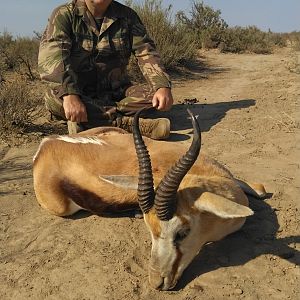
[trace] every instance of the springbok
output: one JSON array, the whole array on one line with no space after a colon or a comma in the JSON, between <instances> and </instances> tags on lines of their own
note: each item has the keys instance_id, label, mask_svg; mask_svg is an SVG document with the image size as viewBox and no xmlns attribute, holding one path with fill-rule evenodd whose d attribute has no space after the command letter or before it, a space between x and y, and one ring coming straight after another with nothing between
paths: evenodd
<instances>
[{"instance_id":1,"label":"springbok","mask_svg":"<svg viewBox=\"0 0 300 300\"><path fill-rule=\"evenodd\" d=\"M206 243L219 240L227 235L240 229L246 218L254 213L249 207L245 192L258 197L264 197L265 191L262 184L248 184L234 178L230 172L216 161L202 154L198 157L201 145L200 128L194 116L190 113L194 131L192 143L186 153L186 145L181 143L176 144L164 141L157 141L141 137L138 124L140 111L135 116L133 135L123 133L116 129L94 129L72 136L63 136L44 138L34 158L33 172L35 193L39 204L51 213L60 216L68 216L82 209L98 214L111 211L135 208L139 205L143 213L144 220L151 234L152 246L149 270L150 285L155 289L168 290L174 287L184 270Z\"/></svg>"}]
</instances>

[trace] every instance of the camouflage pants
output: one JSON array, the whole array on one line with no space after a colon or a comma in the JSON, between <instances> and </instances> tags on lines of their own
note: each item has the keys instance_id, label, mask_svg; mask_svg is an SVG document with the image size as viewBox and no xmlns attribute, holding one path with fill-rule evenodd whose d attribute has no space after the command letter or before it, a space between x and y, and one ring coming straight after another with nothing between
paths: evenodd
<instances>
[{"instance_id":1,"label":"camouflage pants","mask_svg":"<svg viewBox=\"0 0 300 300\"><path fill-rule=\"evenodd\" d=\"M109 126L118 117L124 115L131 116L137 111L142 108L152 108L152 103L153 93L145 87L140 85L134 85L126 88L120 101L111 101L112 98L110 94L104 95L100 98L94 98L84 95L80 97L86 108L89 122L84 125L88 128L100 126ZM63 107L63 100L57 96L59 90L53 89L49 89L45 96L45 104L47 109L55 116L66 121L65 113Z\"/></svg>"}]
</instances>

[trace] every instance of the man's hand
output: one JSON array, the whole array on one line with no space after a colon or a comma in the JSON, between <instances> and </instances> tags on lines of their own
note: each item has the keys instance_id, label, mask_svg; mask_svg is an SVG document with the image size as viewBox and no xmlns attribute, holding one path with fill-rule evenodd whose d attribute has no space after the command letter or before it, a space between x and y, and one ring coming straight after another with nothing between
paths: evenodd
<instances>
[{"instance_id":1,"label":"man's hand","mask_svg":"<svg viewBox=\"0 0 300 300\"><path fill-rule=\"evenodd\" d=\"M159 110L165 111L170 110L171 107L173 103L173 97L170 88L159 88L154 95L152 101L153 107L157 108Z\"/></svg>"},{"instance_id":2,"label":"man's hand","mask_svg":"<svg viewBox=\"0 0 300 300\"><path fill-rule=\"evenodd\" d=\"M78 95L65 95L67 96L63 96L63 106L67 120L79 123L88 121L87 116L86 108L85 106Z\"/></svg>"}]
</instances>

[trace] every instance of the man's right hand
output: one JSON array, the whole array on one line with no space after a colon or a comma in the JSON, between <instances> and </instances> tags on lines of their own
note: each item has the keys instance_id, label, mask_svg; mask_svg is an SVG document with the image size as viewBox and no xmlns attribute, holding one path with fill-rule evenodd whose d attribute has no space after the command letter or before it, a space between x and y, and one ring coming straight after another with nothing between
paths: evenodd
<instances>
[{"instance_id":1,"label":"man's right hand","mask_svg":"<svg viewBox=\"0 0 300 300\"><path fill-rule=\"evenodd\" d=\"M78 95L67 95L63 96L63 106L67 120L79 123L88 121L87 116L86 108L85 106Z\"/></svg>"}]
</instances>

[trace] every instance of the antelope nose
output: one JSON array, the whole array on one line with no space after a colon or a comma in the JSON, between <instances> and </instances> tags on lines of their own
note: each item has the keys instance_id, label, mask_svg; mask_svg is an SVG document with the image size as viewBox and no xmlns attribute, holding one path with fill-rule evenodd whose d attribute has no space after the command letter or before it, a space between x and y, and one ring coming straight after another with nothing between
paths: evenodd
<instances>
[{"instance_id":1,"label":"antelope nose","mask_svg":"<svg viewBox=\"0 0 300 300\"><path fill-rule=\"evenodd\" d=\"M155 289L161 290L163 286L164 282L164 278L160 276L160 272L157 271L150 268L149 273L149 282L151 287Z\"/></svg>"}]
</instances>

